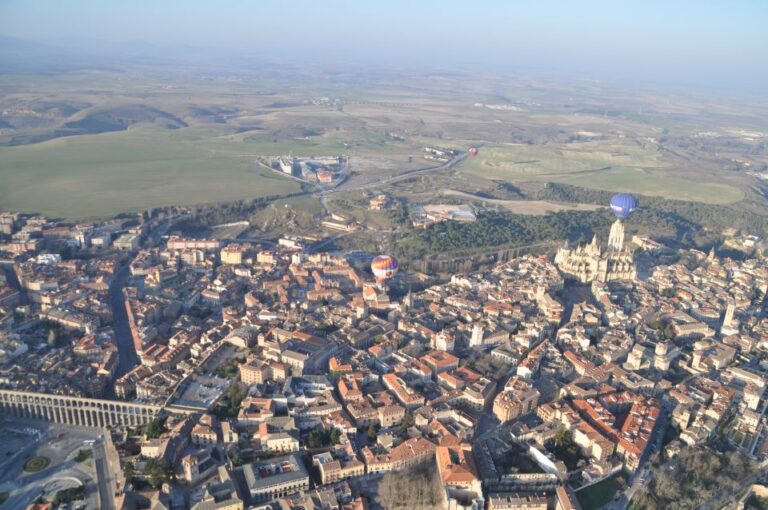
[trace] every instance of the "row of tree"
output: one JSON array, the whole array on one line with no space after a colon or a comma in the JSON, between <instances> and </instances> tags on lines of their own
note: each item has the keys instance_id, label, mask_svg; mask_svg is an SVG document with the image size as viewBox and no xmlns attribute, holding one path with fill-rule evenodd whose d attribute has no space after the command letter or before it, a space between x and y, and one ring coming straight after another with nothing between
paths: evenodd
<instances>
[{"instance_id":1,"label":"row of tree","mask_svg":"<svg viewBox=\"0 0 768 510\"><path fill-rule=\"evenodd\" d=\"M378 490L378 503L388 510L410 510L414 509L429 510L437 510L443 508L443 490L436 464L432 461L397 472L388 472L381 481Z\"/></svg>"},{"instance_id":2,"label":"row of tree","mask_svg":"<svg viewBox=\"0 0 768 510\"><path fill-rule=\"evenodd\" d=\"M561 211L540 216L516 214L502 211L480 213L475 223L461 223L450 221L434 224L423 230L410 230L395 244L393 252L404 260L417 260L436 253L446 258L457 253L470 253L475 250L501 246L522 247L548 241L567 240L576 243L588 242L594 234L605 235L614 219L607 207L594 211ZM758 235L768 235L768 218L747 210L734 207L670 200L657 197L641 197L641 206L625 224L627 234L645 234L687 247L706 248L719 241L724 230L734 228ZM550 183L536 194L534 198L568 202L609 204L611 192Z\"/></svg>"},{"instance_id":3,"label":"row of tree","mask_svg":"<svg viewBox=\"0 0 768 510\"><path fill-rule=\"evenodd\" d=\"M612 221L610 213L606 210L593 212L585 211L563 211L541 216L515 214L506 212L487 212L479 214L476 223L463 223L448 221L434 224L423 230L414 230L396 246L396 254L404 258L419 258L429 254L463 251L484 247L491 247L503 245L524 246L540 242L559 239L568 239L575 242L589 240L595 232L607 231Z\"/></svg>"},{"instance_id":4,"label":"row of tree","mask_svg":"<svg viewBox=\"0 0 768 510\"><path fill-rule=\"evenodd\" d=\"M740 207L668 199L651 196L639 196L641 211L653 210L665 213L669 213L671 217L698 227L721 232L728 228L745 229L756 235L768 235L768 217ZM609 204L613 192L597 190L564 184L554 183L548 183L545 187L536 194L536 199L576 203L588 203L602 205Z\"/></svg>"},{"instance_id":5,"label":"row of tree","mask_svg":"<svg viewBox=\"0 0 768 510\"><path fill-rule=\"evenodd\" d=\"M727 453L717 453L703 447L686 449L681 452L674 464L670 464L664 468L653 470L650 480L640 488L633 498L631 509L636 510L667 508L692 509L707 501L714 500L723 495L731 494L733 498L738 497L736 493L743 483L755 470L755 464L740 452L734 450Z\"/></svg>"}]
</instances>

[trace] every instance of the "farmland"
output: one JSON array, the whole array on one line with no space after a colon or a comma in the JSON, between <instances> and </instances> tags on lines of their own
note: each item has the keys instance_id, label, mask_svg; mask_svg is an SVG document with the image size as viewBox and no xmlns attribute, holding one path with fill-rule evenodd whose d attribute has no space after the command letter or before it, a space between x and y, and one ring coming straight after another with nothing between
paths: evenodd
<instances>
[{"instance_id":1,"label":"farmland","mask_svg":"<svg viewBox=\"0 0 768 510\"><path fill-rule=\"evenodd\" d=\"M22 210L37 210L45 214L69 217L109 216L118 212L135 211L171 203L206 203L296 192L300 189L298 184L255 167L245 158L232 155L211 155L193 142L176 139L166 135L155 136L151 133L112 133L59 139L32 145L0 148L0 202L4 208Z\"/></svg>"},{"instance_id":2,"label":"farmland","mask_svg":"<svg viewBox=\"0 0 768 510\"><path fill-rule=\"evenodd\" d=\"M768 109L766 105L752 102L704 99L696 96L618 90L587 82L571 84L503 76L484 76L482 81L467 73L350 74L338 75L320 70L308 80L307 72L281 68L272 76L234 68L171 71L153 66L130 66L123 70L76 70L46 77L13 73L0 77L0 209L31 210L74 219L104 216L156 206L208 204L268 196L286 196L302 191L301 183L259 166L257 160L272 156L346 156L349 160L348 179L338 188L328 209L314 198L297 201L294 215L262 213L259 219L263 225L289 221L305 223L329 211L341 212L332 202L355 196L359 203L349 214L378 228L391 228L389 217L366 212L365 192L387 192L406 203L425 203L445 196L445 189L478 195L476 199L452 194L454 200L466 199L524 214L536 214L575 207L534 202L524 193L509 193L500 187L504 183L520 189L549 182L711 204L725 204L765 213L767 185L754 176L768 167L764 123L756 113ZM422 157L427 144L461 150L478 145L480 154L440 171L403 174L439 165Z\"/></svg>"},{"instance_id":3,"label":"farmland","mask_svg":"<svg viewBox=\"0 0 768 510\"><path fill-rule=\"evenodd\" d=\"M702 182L695 179L675 176L670 163L665 163L655 147L637 147L591 142L583 144L565 144L561 146L533 147L525 146L494 146L485 148L479 156L469 161L462 169L467 174L479 177L500 179L512 182L531 181L556 182L617 192L632 190L636 193L674 199L720 204L734 203L744 198L744 192L731 185L713 182Z\"/></svg>"}]
</instances>

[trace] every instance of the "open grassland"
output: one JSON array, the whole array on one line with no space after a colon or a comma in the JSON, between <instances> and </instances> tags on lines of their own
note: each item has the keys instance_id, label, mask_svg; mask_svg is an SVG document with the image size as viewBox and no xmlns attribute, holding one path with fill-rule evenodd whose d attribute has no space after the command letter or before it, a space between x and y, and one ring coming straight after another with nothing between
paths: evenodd
<instances>
[{"instance_id":1,"label":"open grassland","mask_svg":"<svg viewBox=\"0 0 768 510\"><path fill-rule=\"evenodd\" d=\"M318 233L316 220L323 216L324 209L319 198L314 195L306 195L297 197L281 198L276 200L249 218L250 222L258 231L245 236L252 235L258 236L266 234L271 235L280 235L288 233L313 235Z\"/></svg>"},{"instance_id":2,"label":"open grassland","mask_svg":"<svg viewBox=\"0 0 768 510\"><path fill-rule=\"evenodd\" d=\"M142 210L152 206L217 202L296 192L301 188L298 183L256 167L247 155L253 150L246 143L231 144L225 149L223 145L184 139L167 132L136 129L124 132L63 138L33 145L0 148L0 209L39 211L46 214L75 218L110 215L120 212Z\"/></svg>"},{"instance_id":3,"label":"open grassland","mask_svg":"<svg viewBox=\"0 0 768 510\"><path fill-rule=\"evenodd\" d=\"M550 181L604 190L620 192L628 192L677 200L699 202L713 204L732 204L744 198L744 192L735 187L725 184L697 181L693 179L671 177L668 173L656 172L648 172L637 169L620 167L607 170L570 176L559 177Z\"/></svg>"},{"instance_id":4,"label":"open grassland","mask_svg":"<svg viewBox=\"0 0 768 510\"><path fill-rule=\"evenodd\" d=\"M487 179L497 179L513 182L532 181L557 182L611 191L625 191L668 198L718 204L726 204L740 201L745 194L735 187L725 184L697 180L690 174L677 175L661 158L654 145L643 146L610 144L603 142L589 142L587 143L539 146L515 145L495 145L482 148L479 155L466 161L461 168L462 173Z\"/></svg>"},{"instance_id":5,"label":"open grassland","mask_svg":"<svg viewBox=\"0 0 768 510\"><path fill-rule=\"evenodd\" d=\"M494 204L519 213L536 214L574 206L521 200L526 197L498 184L556 182L591 188L721 204L741 201L761 207L765 200L746 171L768 163L762 138L749 141L722 128L768 133L760 114L766 107L749 102L724 105L698 97L615 89L584 81L561 83L540 79L441 72L324 74L320 69L283 68L270 64L268 72L247 66L201 72L198 68L130 67L121 72L84 70L56 75L0 75L0 209L35 210L51 215L77 218L108 215L162 205L207 203L294 193L301 188L297 182L258 166L256 159L272 156L349 156L349 177L336 192L327 196L328 211L315 196L266 208L253 219L266 230L279 230L285 222L300 230L328 212L340 212L380 230L391 227L392 214L367 211L367 197L349 197L356 190L387 192L410 203L429 203L439 198L440 190L451 189L504 201ZM438 145L463 150L477 144L481 153L450 169L414 173L411 177L389 182L391 177L438 164L423 159L425 145Z\"/></svg>"},{"instance_id":6,"label":"open grassland","mask_svg":"<svg viewBox=\"0 0 768 510\"><path fill-rule=\"evenodd\" d=\"M577 204L563 203L541 200L513 200L491 199L468 193L461 191L448 189L442 191L443 196L464 198L476 202L481 202L487 205L500 207L513 213L519 214L544 215L548 213L569 210L579 210L592 211L600 208L600 206L592 204Z\"/></svg>"},{"instance_id":7,"label":"open grassland","mask_svg":"<svg viewBox=\"0 0 768 510\"><path fill-rule=\"evenodd\" d=\"M337 194L336 199L329 199L327 202L327 208L329 213L336 214L353 221L358 222L373 230L394 230L397 226L397 222L394 218L391 210L376 211L368 209L367 203L361 204L356 201L347 200L338 196L345 197L345 194Z\"/></svg>"}]
</instances>

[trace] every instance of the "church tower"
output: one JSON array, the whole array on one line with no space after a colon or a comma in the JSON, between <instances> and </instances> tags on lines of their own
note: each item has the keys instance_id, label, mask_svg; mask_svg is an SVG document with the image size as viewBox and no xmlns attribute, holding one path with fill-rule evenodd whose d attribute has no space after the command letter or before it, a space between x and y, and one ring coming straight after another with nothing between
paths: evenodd
<instances>
[{"instance_id":1,"label":"church tower","mask_svg":"<svg viewBox=\"0 0 768 510\"><path fill-rule=\"evenodd\" d=\"M608 246L609 250L619 251L623 251L625 233L623 223L617 219L613 224L610 230L608 242Z\"/></svg>"},{"instance_id":2,"label":"church tower","mask_svg":"<svg viewBox=\"0 0 768 510\"><path fill-rule=\"evenodd\" d=\"M413 299L412 294L410 286L408 292L402 302L402 309L404 312L409 310L413 308Z\"/></svg>"},{"instance_id":3,"label":"church tower","mask_svg":"<svg viewBox=\"0 0 768 510\"><path fill-rule=\"evenodd\" d=\"M470 341L470 347L478 347L483 345L484 333L484 329L481 323L477 323L473 325Z\"/></svg>"},{"instance_id":4,"label":"church tower","mask_svg":"<svg viewBox=\"0 0 768 510\"><path fill-rule=\"evenodd\" d=\"M722 324L720 330L721 336L727 336L738 333L740 328L740 324L738 320L735 319L736 305L733 301L728 303L726 308Z\"/></svg>"},{"instance_id":5,"label":"church tower","mask_svg":"<svg viewBox=\"0 0 768 510\"><path fill-rule=\"evenodd\" d=\"M729 302L726 308L723 324L725 326L730 326L733 320L734 315L735 311L735 303Z\"/></svg>"}]
</instances>

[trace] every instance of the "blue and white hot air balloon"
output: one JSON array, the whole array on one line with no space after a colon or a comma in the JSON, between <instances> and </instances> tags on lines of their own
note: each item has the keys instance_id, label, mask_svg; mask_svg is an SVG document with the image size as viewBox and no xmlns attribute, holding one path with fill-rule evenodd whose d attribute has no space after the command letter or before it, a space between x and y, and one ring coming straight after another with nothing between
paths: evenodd
<instances>
[{"instance_id":1,"label":"blue and white hot air balloon","mask_svg":"<svg viewBox=\"0 0 768 510\"><path fill-rule=\"evenodd\" d=\"M618 219L626 219L637 209L637 201L635 197L629 194L621 193L613 196L610 202L610 206L613 213Z\"/></svg>"}]
</instances>

